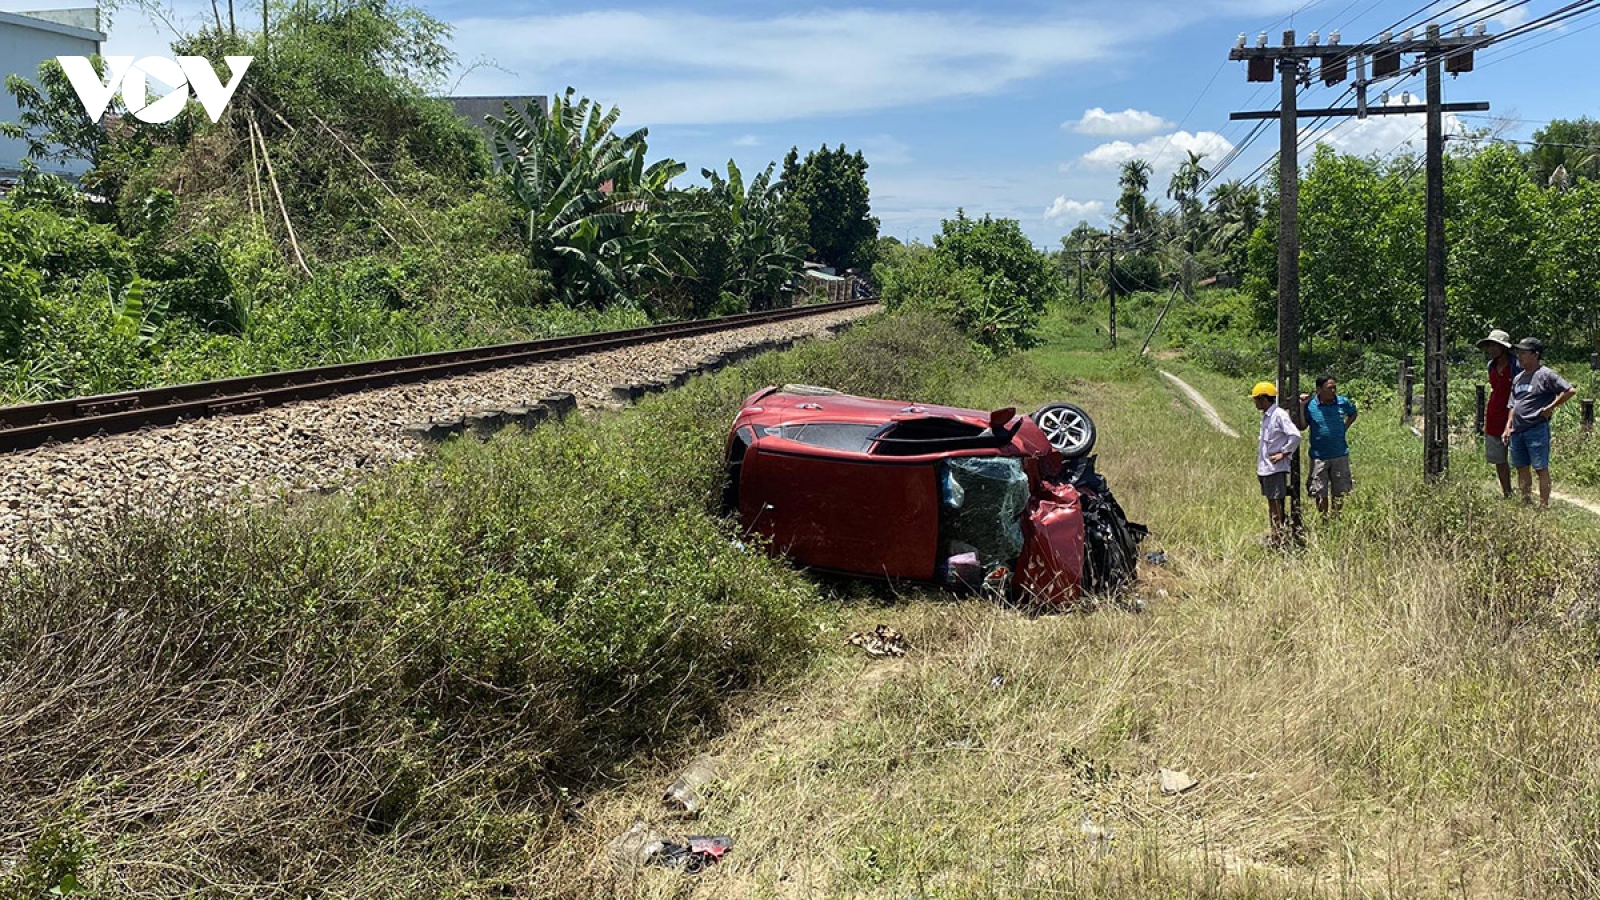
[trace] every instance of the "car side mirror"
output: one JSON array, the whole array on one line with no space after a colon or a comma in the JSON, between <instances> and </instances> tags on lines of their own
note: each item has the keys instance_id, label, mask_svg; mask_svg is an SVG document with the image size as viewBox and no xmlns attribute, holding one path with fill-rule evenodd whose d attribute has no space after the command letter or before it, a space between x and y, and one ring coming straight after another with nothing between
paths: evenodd
<instances>
[{"instance_id":1,"label":"car side mirror","mask_svg":"<svg viewBox=\"0 0 1600 900\"><path fill-rule=\"evenodd\" d=\"M1002 440L1009 440L1011 433L1006 427L1016 416L1017 412L1015 408L1004 408L991 412L989 419L989 428L991 433Z\"/></svg>"}]
</instances>

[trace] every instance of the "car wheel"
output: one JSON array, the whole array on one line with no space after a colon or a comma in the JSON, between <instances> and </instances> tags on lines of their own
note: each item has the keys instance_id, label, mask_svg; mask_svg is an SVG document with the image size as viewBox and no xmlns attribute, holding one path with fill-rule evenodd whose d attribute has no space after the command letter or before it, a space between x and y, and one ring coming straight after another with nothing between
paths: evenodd
<instances>
[{"instance_id":1,"label":"car wheel","mask_svg":"<svg viewBox=\"0 0 1600 900\"><path fill-rule=\"evenodd\" d=\"M683 866L684 873L690 875L697 875L703 872L707 866L707 860L701 853L691 853L685 860Z\"/></svg>"},{"instance_id":2,"label":"car wheel","mask_svg":"<svg viewBox=\"0 0 1600 900\"><path fill-rule=\"evenodd\" d=\"M1055 403L1046 406L1033 413L1031 417L1054 447L1066 458L1078 458L1088 454L1093 449L1096 439L1096 430L1091 418L1084 410L1070 403Z\"/></svg>"}]
</instances>

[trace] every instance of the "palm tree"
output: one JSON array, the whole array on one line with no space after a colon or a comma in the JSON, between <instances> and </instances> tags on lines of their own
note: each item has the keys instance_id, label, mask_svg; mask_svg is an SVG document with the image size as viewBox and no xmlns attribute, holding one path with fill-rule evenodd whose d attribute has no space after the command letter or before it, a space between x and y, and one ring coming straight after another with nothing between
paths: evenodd
<instances>
[{"instance_id":1,"label":"palm tree","mask_svg":"<svg viewBox=\"0 0 1600 900\"><path fill-rule=\"evenodd\" d=\"M1166 196L1176 201L1181 219L1181 227L1187 248L1191 253L1196 247L1196 235L1202 210L1198 198L1200 187L1210 176L1210 171L1201 165L1204 155L1190 150L1187 154L1188 158L1171 176Z\"/></svg>"},{"instance_id":2,"label":"palm tree","mask_svg":"<svg viewBox=\"0 0 1600 900\"><path fill-rule=\"evenodd\" d=\"M1143 232L1148 224L1149 205L1145 195L1149 186L1149 179L1152 169L1149 163L1140 159L1130 159L1123 164L1119 177L1119 185L1123 191L1117 202L1117 209L1126 233L1133 235Z\"/></svg>"}]
</instances>

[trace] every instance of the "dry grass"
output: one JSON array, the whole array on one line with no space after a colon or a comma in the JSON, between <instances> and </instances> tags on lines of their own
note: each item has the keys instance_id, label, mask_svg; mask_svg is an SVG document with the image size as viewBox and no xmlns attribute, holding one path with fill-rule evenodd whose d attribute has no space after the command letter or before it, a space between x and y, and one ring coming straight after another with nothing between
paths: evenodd
<instances>
[{"instance_id":1,"label":"dry grass","mask_svg":"<svg viewBox=\"0 0 1600 900\"><path fill-rule=\"evenodd\" d=\"M1148 520L1172 562L1146 573L1147 611L1032 618L980 604L913 595L893 604L848 603L832 626L834 650L803 685L753 702L741 725L709 748L724 761L724 779L698 822L675 824L660 812L657 794L671 774L664 767L591 804L585 825L532 859L531 894L570 897L1600 897L1600 778L1594 634L1581 605L1594 597L1594 526L1576 515L1544 518L1495 507L1471 484L1420 493L1404 436L1372 417L1357 436L1359 493L1341 523L1317 529L1308 548L1291 558L1266 552L1254 540L1266 527L1249 475L1252 445L1219 437L1147 377L1086 395L1102 427L1102 466L1132 516ZM603 857L604 842L639 817L684 831L731 832L739 843L725 865L695 882L669 870L620 871ZM842 643L844 635L883 620L906 633L913 649L905 660L870 661ZM1162 796L1154 778L1158 767L1186 770L1201 783L1185 795ZM1113 832L1108 854L1083 834L1084 820Z\"/></svg>"}]
</instances>

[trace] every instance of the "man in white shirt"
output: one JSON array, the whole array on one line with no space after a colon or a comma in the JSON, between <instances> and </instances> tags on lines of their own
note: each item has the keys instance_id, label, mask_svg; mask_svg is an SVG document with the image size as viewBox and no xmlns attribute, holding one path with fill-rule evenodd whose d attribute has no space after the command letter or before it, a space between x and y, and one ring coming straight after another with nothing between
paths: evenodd
<instances>
[{"instance_id":1,"label":"man in white shirt","mask_svg":"<svg viewBox=\"0 0 1600 900\"><path fill-rule=\"evenodd\" d=\"M1255 407L1263 413L1258 449L1257 471L1262 493L1267 500L1271 530L1271 539L1274 544L1281 543L1285 535L1284 499L1288 492L1291 461L1301 442L1301 434L1289 413L1278 405L1276 385L1264 381L1256 384L1251 393Z\"/></svg>"}]
</instances>

